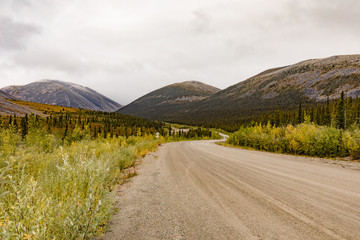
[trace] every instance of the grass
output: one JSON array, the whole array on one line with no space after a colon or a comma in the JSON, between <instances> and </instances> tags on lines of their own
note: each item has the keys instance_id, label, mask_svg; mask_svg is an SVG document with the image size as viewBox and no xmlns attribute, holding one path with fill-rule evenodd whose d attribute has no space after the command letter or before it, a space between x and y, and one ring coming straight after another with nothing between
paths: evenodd
<instances>
[{"instance_id":1,"label":"grass","mask_svg":"<svg viewBox=\"0 0 360 240\"><path fill-rule=\"evenodd\" d=\"M41 128L29 130L28 135L23 141L15 129L0 129L0 239L87 239L105 231L108 220L112 213L113 200L111 193L117 184L121 184L124 179L135 174L124 170L134 166L137 158L145 155L154 150L162 140L156 140L153 136L124 138L120 137L91 139L87 132L80 135L78 131L71 141L62 142L53 135L45 134Z\"/></svg>"}]
</instances>

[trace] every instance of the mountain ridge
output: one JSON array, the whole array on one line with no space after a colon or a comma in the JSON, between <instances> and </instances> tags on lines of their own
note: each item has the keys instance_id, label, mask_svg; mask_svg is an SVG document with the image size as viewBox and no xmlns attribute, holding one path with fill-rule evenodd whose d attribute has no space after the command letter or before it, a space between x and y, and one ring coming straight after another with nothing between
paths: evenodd
<instances>
[{"instance_id":1,"label":"mountain ridge","mask_svg":"<svg viewBox=\"0 0 360 240\"><path fill-rule=\"evenodd\" d=\"M139 117L148 117L148 118L161 121L170 117L172 118L174 113L181 112L186 112L188 107L194 103L203 100L221 90L212 86L211 86L198 81L186 81L184 82L171 84L151 92L139 98L127 105L117 111L118 113L127 114Z\"/></svg>"},{"instance_id":2,"label":"mountain ridge","mask_svg":"<svg viewBox=\"0 0 360 240\"><path fill-rule=\"evenodd\" d=\"M90 88L80 85L74 83L55 80L44 79L24 85L16 86L15 85L2 88L1 90L21 100L41 103L62 106L70 107L109 112L115 111L122 107L121 105L101 94Z\"/></svg>"},{"instance_id":3,"label":"mountain ridge","mask_svg":"<svg viewBox=\"0 0 360 240\"><path fill-rule=\"evenodd\" d=\"M173 112L172 114L164 114L162 120L167 121L179 121L183 123L198 124L202 124L207 123L216 127L219 121L237 122L242 119L273 111L277 108L283 110L296 109L301 101L304 105L324 101L328 98L335 99L339 97L341 92L344 91L345 95L355 97L360 96L360 55L340 55L319 59L311 59L303 61L290 65L269 69L198 101L187 104L186 111ZM159 109L155 109L156 106L148 105L146 112L157 111L160 115ZM149 117L154 120L151 115L144 115L141 117Z\"/></svg>"},{"instance_id":4,"label":"mountain ridge","mask_svg":"<svg viewBox=\"0 0 360 240\"><path fill-rule=\"evenodd\" d=\"M33 113L41 116L45 116L45 114L41 113L41 112L26 106L25 106L12 102L12 100L17 100L16 98L1 90L0 91L0 115L9 115L24 116L25 114L29 114Z\"/></svg>"}]
</instances>

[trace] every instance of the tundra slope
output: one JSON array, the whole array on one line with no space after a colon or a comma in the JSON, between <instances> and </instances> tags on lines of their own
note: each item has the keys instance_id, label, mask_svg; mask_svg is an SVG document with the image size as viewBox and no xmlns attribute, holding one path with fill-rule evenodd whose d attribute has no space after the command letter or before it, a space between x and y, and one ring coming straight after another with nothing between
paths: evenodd
<instances>
[{"instance_id":1,"label":"tundra slope","mask_svg":"<svg viewBox=\"0 0 360 240\"><path fill-rule=\"evenodd\" d=\"M0 115L8 115L25 116L25 114L29 114L28 115L32 113L42 116L44 116L44 114L40 112L25 106L20 105L12 102L11 100L16 100L15 98L7 93L0 90Z\"/></svg>"},{"instance_id":2,"label":"tundra slope","mask_svg":"<svg viewBox=\"0 0 360 240\"><path fill-rule=\"evenodd\" d=\"M312 59L288 66L270 69L248 79L231 86L226 89L209 94L208 97L187 103L181 108L172 107L166 100L161 100L161 105L157 104L153 104L155 99L162 94L156 94L160 89L153 92L128 105L121 110L130 115L140 115L147 118L154 119L159 115L163 121L173 121L196 124L205 124L215 126L224 126L233 124L244 119L250 119L254 116L262 115L267 112L273 112L277 107L280 110L292 110L296 109L301 101L304 105L324 101L328 98L335 99L339 97L342 90L348 96L356 97L360 95L360 55L345 55L343 56L337 56L321 59Z\"/></svg>"},{"instance_id":3,"label":"tundra slope","mask_svg":"<svg viewBox=\"0 0 360 240\"><path fill-rule=\"evenodd\" d=\"M121 106L121 105L99 93L87 87L72 83L55 80L42 80L22 86L10 86L0 89L3 91L21 100L26 101L48 104L68 107L88 109L90 110L110 112L118 110Z\"/></svg>"}]
</instances>

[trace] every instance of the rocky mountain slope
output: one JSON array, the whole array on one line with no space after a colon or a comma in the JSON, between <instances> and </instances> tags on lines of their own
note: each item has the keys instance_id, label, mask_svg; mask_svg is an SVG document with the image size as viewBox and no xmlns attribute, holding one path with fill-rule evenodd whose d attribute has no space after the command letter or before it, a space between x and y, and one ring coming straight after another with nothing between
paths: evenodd
<instances>
[{"instance_id":1,"label":"rocky mountain slope","mask_svg":"<svg viewBox=\"0 0 360 240\"><path fill-rule=\"evenodd\" d=\"M120 113L157 120L162 120L177 119L178 115L186 113L190 107L202 100L220 91L220 89L211 86L197 81L187 81L185 82L172 84L154 91L136 100L118 111Z\"/></svg>"},{"instance_id":2,"label":"rocky mountain slope","mask_svg":"<svg viewBox=\"0 0 360 240\"><path fill-rule=\"evenodd\" d=\"M246 118L265 113L274 111L277 107L281 110L297 109L300 101L305 105L312 103L324 101L328 98L333 99L338 98L342 90L348 96L356 97L360 95L360 55L347 55L343 56L337 56L321 59L313 59L304 61L288 66L270 69L221 91L213 91L202 99L200 98L195 101L182 103L181 101L177 103L173 97L169 102L167 95L162 93L170 86L155 91L141 98L119 111L127 114L145 117L152 119L158 119L157 116L161 116L160 120L198 124L209 123L210 125L217 126L219 122L236 122Z\"/></svg>"},{"instance_id":3,"label":"rocky mountain slope","mask_svg":"<svg viewBox=\"0 0 360 240\"><path fill-rule=\"evenodd\" d=\"M341 90L348 96L356 97L360 95L360 55L347 55L345 56L336 56L323 59L314 59L301 62L293 65L267 70L249 79L232 86L202 101L191 109L191 111L200 114L206 115L214 111L219 114L232 114L237 118L243 116L252 115L277 108L286 109L297 107L300 101L304 103L324 101L328 98L333 99L340 97Z\"/></svg>"},{"instance_id":4,"label":"rocky mountain slope","mask_svg":"<svg viewBox=\"0 0 360 240\"><path fill-rule=\"evenodd\" d=\"M22 86L10 86L0 89L3 91L21 100L26 101L70 107L87 109L92 110L112 112L118 110L121 106L121 105L99 93L87 87L68 82L66 82L55 80L43 80L35 82Z\"/></svg>"},{"instance_id":5,"label":"rocky mountain slope","mask_svg":"<svg viewBox=\"0 0 360 240\"><path fill-rule=\"evenodd\" d=\"M14 100L15 98L7 93L0 90L0 115L9 115L24 116L25 114L29 114L33 113L41 116L45 115L40 112L25 106L20 105L12 102L9 100Z\"/></svg>"}]
</instances>

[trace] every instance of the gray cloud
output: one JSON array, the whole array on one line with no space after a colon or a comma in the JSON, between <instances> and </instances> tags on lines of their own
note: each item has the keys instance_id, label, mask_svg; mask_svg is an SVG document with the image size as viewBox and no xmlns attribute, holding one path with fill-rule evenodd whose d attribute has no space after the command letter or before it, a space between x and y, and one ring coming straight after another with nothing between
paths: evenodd
<instances>
[{"instance_id":1,"label":"gray cloud","mask_svg":"<svg viewBox=\"0 0 360 240\"><path fill-rule=\"evenodd\" d=\"M31 7L32 5L32 1L30 0L13 0L12 2L12 6L14 10L18 10L20 8L27 7Z\"/></svg>"},{"instance_id":2,"label":"gray cloud","mask_svg":"<svg viewBox=\"0 0 360 240\"><path fill-rule=\"evenodd\" d=\"M157 88L176 82L190 80L198 80L221 88L225 88L269 68L286 65L310 58L326 57L339 54L359 54L360 44L360 2L356 0L305 0L301 1L289 0L212 0L184 0L176 4L172 1L158 0L149 1L145 0L121 1L115 0L86 0L86 4L81 0L66 1L60 0L10 0L0 2L2 18L0 18L0 67L1 87L12 84L23 84L44 78L70 81L91 87L121 103L125 104Z\"/></svg>"},{"instance_id":3,"label":"gray cloud","mask_svg":"<svg viewBox=\"0 0 360 240\"><path fill-rule=\"evenodd\" d=\"M211 18L210 15L204 10L202 9L198 9L192 12L194 16L194 17L191 22L191 27L194 32L197 33L201 34L202 33L208 33L212 32L210 22Z\"/></svg>"},{"instance_id":4,"label":"gray cloud","mask_svg":"<svg viewBox=\"0 0 360 240\"><path fill-rule=\"evenodd\" d=\"M324 27L328 27L328 28L336 26L342 29L353 28L354 26L358 26L360 19L359 8L360 10L360 2L357 0L334 0L330 1L326 0L319 0L315 1L306 0L302 1L294 1L286 2L286 7L289 19L292 16L302 21L306 21Z\"/></svg>"},{"instance_id":5,"label":"gray cloud","mask_svg":"<svg viewBox=\"0 0 360 240\"><path fill-rule=\"evenodd\" d=\"M0 15L0 24L1 28L0 35L0 48L7 50L22 49L25 47L28 40L31 37L35 34L39 34L41 30L37 27L33 25L24 23L17 22L12 19L8 17L1 17Z\"/></svg>"}]
</instances>

